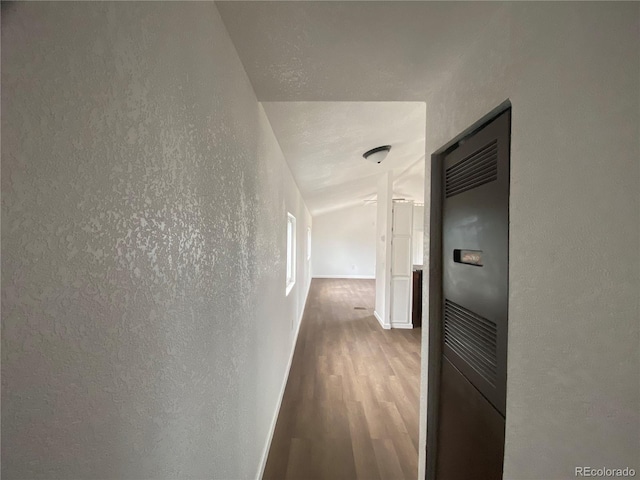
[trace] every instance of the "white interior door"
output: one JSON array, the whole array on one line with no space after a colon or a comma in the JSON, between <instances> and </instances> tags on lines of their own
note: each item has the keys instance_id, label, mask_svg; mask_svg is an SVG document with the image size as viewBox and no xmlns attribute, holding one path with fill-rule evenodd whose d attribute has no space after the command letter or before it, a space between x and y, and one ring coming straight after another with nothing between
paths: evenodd
<instances>
[{"instance_id":1,"label":"white interior door","mask_svg":"<svg viewBox=\"0 0 640 480\"><path fill-rule=\"evenodd\" d=\"M412 242L413 220L413 202L403 202L393 202L392 218L391 269L391 327L396 328L412 328L411 318L412 274Z\"/></svg>"},{"instance_id":2,"label":"white interior door","mask_svg":"<svg viewBox=\"0 0 640 480\"><path fill-rule=\"evenodd\" d=\"M412 237L413 265L423 266L423 253L424 231L424 205L414 205L413 214L413 232Z\"/></svg>"}]
</instances>

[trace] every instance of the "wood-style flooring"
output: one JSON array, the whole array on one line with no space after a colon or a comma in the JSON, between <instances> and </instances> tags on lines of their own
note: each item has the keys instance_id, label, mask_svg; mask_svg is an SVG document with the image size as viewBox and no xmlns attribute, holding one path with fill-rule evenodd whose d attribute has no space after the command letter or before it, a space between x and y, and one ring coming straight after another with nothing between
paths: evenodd
<instances>
[{"instance_id":1,"label":"wood-style flooring","mask_svg":"<svg viewBox=\"0 0 640 480\"><path fill-rule=\"evenodd\" d=\"M375 281L369 280L313 279L283 400L263 477L267 480L347 479L382 480L416 479L418 455L420 346L421 330L383 330L373 315Z\"/></svg>"}]
</instances>

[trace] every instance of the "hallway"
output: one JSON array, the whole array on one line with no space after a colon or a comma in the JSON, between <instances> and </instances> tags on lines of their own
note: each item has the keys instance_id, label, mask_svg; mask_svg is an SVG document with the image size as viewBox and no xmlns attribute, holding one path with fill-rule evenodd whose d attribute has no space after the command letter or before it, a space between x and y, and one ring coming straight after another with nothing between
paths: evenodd
<instances>
[{"instance_id":1,"label":"hallway","mask_svg":"<svg viewBox=\"0 0 640 480\"><path fill-rule=\"evenodd\" d=\"M444 343L441 278L445 259L461 264L463 249L481 253L483 271L503 271L507 285L506 374L503 471L504 479L576 479L576 466L640 469L640 303L640 2L223 1L186 2L5 2L1 10L1 188L0 476L5 479L89 480L284 479L440 479L425 446L440 438L433 400L440 397L437 359ZM507 105L513 108L509 129L508 270L473 240L444 246L439 211L447 198L446 156ZM391 323L388 292L381 291L395 272L395 247L423 246L423 285L424 323L434 331L381 330ZM494 177L492 145L468 174ZM409 236L409 213L394 217L394 204L415 202ZM468 177L450 169L449 186L467 187ZM492 382L494 336L490 326L489 362L482 367ZM491 234L470 212L465 222L480 235ZM455 300L450 298L448 341L453 342ZM483 282L473 285L495 297L496 289ZM396 326L409 326L406 316L395 311ZM384 161L363 154L381 147ZM378 277L376 321L373 277Z\"/></svg>"},{"instance_id":2,"label":"hallway","mask_svg":"<svg viewBox=\"0 0 640 480\"><path fill-rule=\"evenodd\" d=\"M368 280L313 279L288 380L263 479L416 479L418 457L420 345L421 330L382 330L373 315L375 281Z\"/></svg>"}]
</instances>

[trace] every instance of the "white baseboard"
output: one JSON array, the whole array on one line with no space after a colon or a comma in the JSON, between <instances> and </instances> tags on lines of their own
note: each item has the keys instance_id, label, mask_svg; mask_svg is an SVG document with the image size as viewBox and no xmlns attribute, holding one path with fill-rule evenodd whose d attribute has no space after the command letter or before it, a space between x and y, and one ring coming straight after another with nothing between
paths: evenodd
<instances>
[{"instance_id":1,"label":"white baseboard","mask_svg":"<svg viewBox=\"0 0 640 480\"><path fill-rule=\"evenodd\" d=\"M297 343L297 339L300 331L301 324L305 309L311 283L309 280L307 287L302 308L299 316L288 363L286 367L285 376L282 384L276 409L270 426L266 445L264 450L262 456L257 477L257 480L261 480L264 474L264 472L277 421L282 403L288 380L294 354Z\"/></svg>"},{"instance_id":2,"label":"white baseboard","mask_svg":"<svg viewBox=\"0 0 640 480\"><path fill-rule=\"evenodd\" d=\"M294 351L295 349L295 343L297 340L297 338L304 313L309 292L312 278L310 278L307 285L302 308L299 315L298 321L298 325L296 329L294 345ZM292 351L290 362L291 364L291 360L293 357L293 353Z\"/></svg>"},{"instance_id":3,"label":"white baseboard","mask_svg":"<svg viewBox=\"0 0 640 480\"><path fill-rule=\"evenodd\" d=\"M405 329L413 329L413 327L412 323L392 323L390 328Z\"/></svg>"},{"instance_id":4,"label":"white baseboard","mask_svg":"<svg viewBox=\"0 0 640 480\"><path fill-rule=\"evenodd\" d=\"M313 278L325 278L346 279L375 279L375 276L361 275L313 275Z\"/></svg>"},{"instance_id":5,"label":"white baseboard","mask_svg":"<svg viewBox=\"0 0 640 480\"><path fill-rule=\"evenodd\" d=\"M375 311L374 310L374 315L375 317L378 321L383 329L390 329L391 327L391 325L389 324L385 324L382 320L378 313Z\"/></svg>"}]
</instances>

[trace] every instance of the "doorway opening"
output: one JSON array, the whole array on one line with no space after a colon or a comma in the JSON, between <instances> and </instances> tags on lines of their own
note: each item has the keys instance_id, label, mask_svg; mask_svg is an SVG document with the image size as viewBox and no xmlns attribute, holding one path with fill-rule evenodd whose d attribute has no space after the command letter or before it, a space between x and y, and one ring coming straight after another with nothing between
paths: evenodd
<instances>
[{"instance_id":1,"label":"doorway opening","mask_svg":"<svg viewBox=\"0 0 640 480\"><path fill-rule=\"evenodd\" d=\"M312 281L279 414L264 469L264 478L415 478L418 472L421 347L421 318L414 305L421 306L421 277L414 276L423 264L426 106L424 102L265 102L263 106L295 180L313 218L310 241ZM361 155L377 145L392 145L380 162L367 160Z\"/></svg>"}]
</instances>

